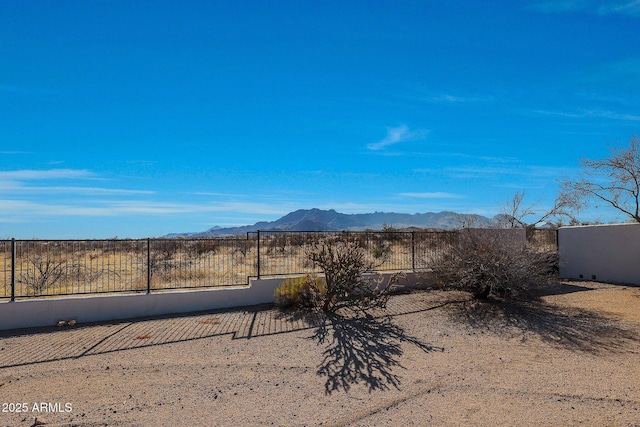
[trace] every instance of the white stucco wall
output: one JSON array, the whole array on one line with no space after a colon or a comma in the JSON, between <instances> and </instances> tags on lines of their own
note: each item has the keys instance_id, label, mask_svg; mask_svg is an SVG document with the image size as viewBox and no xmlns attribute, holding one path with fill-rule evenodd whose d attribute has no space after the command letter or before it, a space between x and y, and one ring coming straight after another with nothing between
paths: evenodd
<instances>
[{"instance_id":1,"label":"white stucco wall","mask_svg":"<svg viewBox=\"0 0 640 427\"><path fill-rule=\"evenodd\" d=\"M222 287L199 290L170 291L147 294L117 294L35 299L0 302L0 330L48 326L54 326L59 321L75 320L78 324L93 322L202 311L223 308L247 306L274 302L274 291L285 278L252 279L249 286ZM409 287L424 279L425 275L408 274L406 278L400 281L400 285ZM391 275L384 273L385 283Z\"/></svg>"},{"instance_id":2,"label":"white stucco wall","mask_svg":"<svg viewBox=\"0 0 640 427\"><path fill-rule=\"evenodd\" d=\"M79 323L114 320L167 314L192 312L273 302L275 289L283 279L265 279L263 280L253 280L250 286L213 288L202 290L189 290L161 292L148 294L117 294L35 299L0 303L0 330L46 326L52 326L61 320L74 320Z\"/></svg>"},{"instance_id":3,"label":"white stucco wall","mask_svg":"<svg viewBox=\"0 0 640 427\"><path fill-rule=\"evenodd\" d=\"M604 282L636 284L640 284L640 224L597 225L591 226L563 227L558 230L558 240L560 263L560 276L566 278L592 280Z\"/></svg>"}]
</instances>

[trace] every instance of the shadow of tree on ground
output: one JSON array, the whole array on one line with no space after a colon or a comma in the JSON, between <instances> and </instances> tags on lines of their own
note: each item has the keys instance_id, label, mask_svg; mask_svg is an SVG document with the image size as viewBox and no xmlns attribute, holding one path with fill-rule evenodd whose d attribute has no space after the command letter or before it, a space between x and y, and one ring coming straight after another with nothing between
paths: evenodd
<instances>
[{"instance_id":1,"label":"shadow of tree on ground","mask_svg":"<svg viewBox=\"0 0 640 427\"><path fill-rule=\"evenodd\" d=\"M571 294L571 293L592 291L594 289L592 287L580 286L580 285L558 282L531 291L531 294L534 299L538 299L543 296L560 295Z\"/></svg>"},{"instance_id":2,"label":"shadow of tree on ground","mask_svg":"<svg viewBox=\"0 0 640 427\"><path fill-rule=\"evenodd\" d=\"M579 308L559 306L547 303L541 300L525 301L471 300L447 306L449 315L475 329L483 330L506 336L521 336L523 341L533 335L554 346L571 350L595 353L606 351L627 351L630 344L640 343L640 338L637 332L631 329L625 329L623 324L592 311Z\"/></svg>"},{"instance_id":3,"label":"shadow of tree on ground","mask_svg":"<svg viewBox=\"0 0 640 427\"><path fill-rule=\"evenodd\" d=\"M378 389L385 390L391 387L399 388L401 377L394 372L394 368L403 368L399 360L403 353L402 344L407 343L415 345L426 352L445 350L440 347L435 347L421 342L415 338L406 335L403 329L394 324L389 316L377 317L370 316L362 317L346 317L335 315L326 315L326 321L319 325L310 339L317 341L318 345L328 346L323 352L323 360L316 373L321 376L326 376L325 389L326 394L341 390L348 391L354 384L365 383L371 392Z\"/></svg>"}]
</instances>

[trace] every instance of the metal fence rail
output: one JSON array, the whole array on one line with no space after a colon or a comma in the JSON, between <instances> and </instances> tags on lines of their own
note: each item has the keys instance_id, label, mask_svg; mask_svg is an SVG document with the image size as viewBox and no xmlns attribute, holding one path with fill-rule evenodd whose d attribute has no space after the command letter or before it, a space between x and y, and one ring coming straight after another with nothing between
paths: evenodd
<instances>
[{"instance_id":1,"label":"metal fence rail","mask_svg":"<svg viewBox=\"0 0 640 427\"><path fill-rule=\"evenodd\" d=\"M368 258L379 272L393 271L423 270L432 268L449 247L457 242L457 231L394 231L336 232L292 231L259 231L247 233L258 242L257 277L299 274L318 272L306 259L306 250L326 237L333 236L341 240L355 242L364 249Z\"/></svg>"},{"instance_id":2,"label":"metal fence rail","mask_svg":"<svg viewBox=\"0 0 640 427\"><path fill-rule=\"evenodd\" d=\"M25 298L122 292L148 292L167 289L197 288L241 284L246 284L249 276L255 275L255 266L251 260L255 243L243 238L220 239L67 240L20 240L0 241L0 264L3 268L0 285L0 298Z\"/></svg>"},{"instance_id":3,"label":"metal fence rail","mask_svg":"<svg viewBox=\"0 0 640 427\"><path fill-rule=\"evenodd\" d=\"M183 239L38 240L0 240L0 299L17 299L120 292L148 292L170 289L184 289L246 284L250 277L259 277L303 274L317 271L307 261L306 250L327 236L336 236L341 239L358 243L376 267L376 271L399 271L422 270L432 268L451 246L456 244L458 233L453 231L317 232L260 231L247 233L245 237ZM529 243L546 250L556 250L556 230L537 230L526 237Z\"/></svg>"},{"instance_id":4,"label":"metal fence rail","mask_svg":"<svg viewBox=\"0 0 640 427\"><path fill-rule=\"evenodd\" d=\"M0 286L0 298L9 298L14 299L13 291L14 289L13 277L15 276L12 272L13 265L12 261L12 248L15 244L15 241L8 241L0 241L0 247L2 271Z\"/></svg>"},{"instance_id":5,"label":"metal fence rail","mask_svg":"<svg viewBox=\"0 0 640 427\"><path fill-rule=\"evenodd\" d=\"M422 255L421 248L426 253L427 249L424 245L427 239L420 237L425 234L431 235L433 244L442 233L438 232L402 232L398 231L378 232L307 232L277 231L260 231L248 234L254 236L259 243L258 252L258 268L257 277L298 274L317 272L308 262L305 254L307 249L328 236L334 236L342 240L354 242L364 249L367 256L373 265L377 266L375 271L395 271L425 268L429 258ZM434 246L428 249L438 251Z\"/></svg>"}]
</instances>

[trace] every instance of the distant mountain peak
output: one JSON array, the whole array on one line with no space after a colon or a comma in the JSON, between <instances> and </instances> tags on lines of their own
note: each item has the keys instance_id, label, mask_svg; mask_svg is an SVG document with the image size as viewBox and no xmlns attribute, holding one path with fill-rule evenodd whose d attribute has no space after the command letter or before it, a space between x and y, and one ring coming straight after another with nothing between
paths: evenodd
<instances>
[{"instance_id":1,"label":"distant mountain peak","mask_svg":"<svg viewBox=\"0 0 640 427\"><path fill-rule=\"evenodd\" d=\"M211 228L203 232L189 233L173 233L166 237L198 237L242 235L248 232L276 230L281 231L347 231L380 230L385 225L400 229L407 228L456 229L467 223L472 222L478 226L489 226L494 220L480 215L470 214L461 214L449 211L408 214L404 213L389 213L379 212L360 214L346 214L337 212L333 209L325 210L313 208L293 211L274 221L268 222L264 221L245 226L224 228L217 226Z\"/></svg>"}]
</instances>

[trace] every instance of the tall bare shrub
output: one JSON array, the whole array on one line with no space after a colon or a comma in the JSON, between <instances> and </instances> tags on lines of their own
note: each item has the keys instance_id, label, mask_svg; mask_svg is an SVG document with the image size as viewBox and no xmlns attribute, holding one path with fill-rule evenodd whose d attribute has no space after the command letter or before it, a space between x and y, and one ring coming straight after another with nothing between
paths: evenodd
<instances>
[{"instance_id":1,"label":"tall bare shrub","mask_svg":"<svg viewBox=\"0 0 640 427\"><path fill-rule=\"evenodd\" d=\"M384 286L382 276L375 274L371 274L376 267L375 263L367 259L366 252L362 246L356 241L345 241L337 237L330 237L321 240L307 249L307 258L312 265L322 270L325 280L321 282L312 277L308 278L308 286L311 292L312 305L325 312L335 312L343 308L363 312L376 307L384 308L388 300L390 291L397 279L396 275Z\"/></svg>"},{"instance_id":2,"label":"tall bare shrub","mask_svg":"<svg viewBox=\"0 0 640 427\"><path fill-rule=\"evenodd\" d=\"M545 252L529 247L524 239L517 237L513 230L489 229L484 230L472 229L461 229L456 244L451 245L434 267L439 282L445 286L470 292L477 298L486 298L491 296L508 298L523 296L533 289L544 286L557 279L557 255L553 252Z\"/></svg>"}]
</instances>

